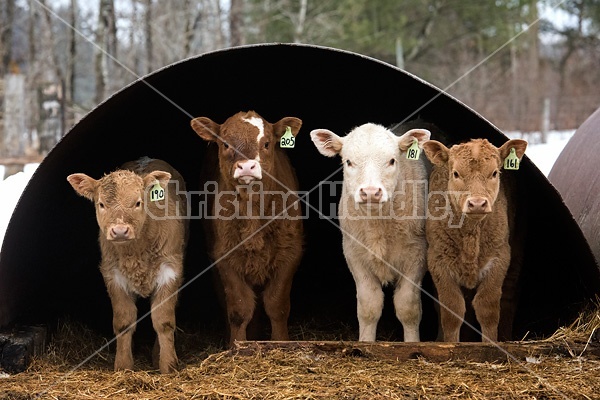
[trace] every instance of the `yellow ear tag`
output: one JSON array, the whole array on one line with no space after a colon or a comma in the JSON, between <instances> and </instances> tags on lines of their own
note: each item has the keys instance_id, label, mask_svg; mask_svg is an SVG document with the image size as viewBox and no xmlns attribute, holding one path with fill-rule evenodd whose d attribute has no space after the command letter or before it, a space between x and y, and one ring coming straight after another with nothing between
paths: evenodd
<instances>
[{"instance_id":1,"label":"yellow ear tag","mask_svg":"<svg viewBox=\"0 0 600 400\"><path fill-rule=\"evenodd\" d=\"M283 148L294 148L295 146L295 138L292 133L291 128L292 127L287 126L286 129L285 133L283 135L280 140L280 147Z\"/></svg>"},{"instance_id":2,"label":"yellow ear tag","mask_svg":"<svg viewBox=\"0 0 600 400\"><path fill-rule=\"evenodd\" d=\"M418 140L414 139L413 143L408 149L406 154L406 158L410 160L418 160L420 155L421 150L420 149L418 145Z\"/></svg>"},{"instance_id":3,"label":"yellow ear tag","mask_svg":"<svg viewBox=\"0 0 600 400\"><path fill-rule=\"evenodd\" d=\"M157 181L153 186L150 191L150 200L153 202L157 201L162 200L165 198L165 192L163 188L161 187L159 182Z\"/></svg>"},{"instance_id":4,"label":"yellow ear tag","mask_svg":"<svg viewBox=\"0 0 600 400\"><path fill-rule=\"evenodd\" d=\"M520 161L518 157L516 156L516 152L514 148L511 148L510 151L509 155L505 158L504 163L504 169L509 170L517 170L519 169Z\"/></svg>"}]
</instances>

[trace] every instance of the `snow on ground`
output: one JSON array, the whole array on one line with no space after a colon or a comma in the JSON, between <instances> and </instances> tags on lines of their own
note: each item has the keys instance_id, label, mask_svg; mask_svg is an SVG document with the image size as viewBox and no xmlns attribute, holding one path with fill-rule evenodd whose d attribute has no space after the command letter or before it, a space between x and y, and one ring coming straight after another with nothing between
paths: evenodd
<instances>
[{"instance_id":1,"label":"snow on ground","mask_svg":"<svg viewBox=\"0 0 600 400\"><path fill-rule=\"evenodd\" d=\"M0 182L0 247L1 247L5 232L11 216L16 205L20 197L22 192L39 164L29 164L25 166L24 171L10 176ZM4 166L2 166L1 174L4 178Z\"/></svg>"},{"instance_id":2,"label":"snow on ground","mask_svg":"<svg viewBox=\"0 0 600 400\"><path fill-rule=\"evenodd\" d=\"M569 130L567 131L551 131L548 135L548 139L546 144L540 144L540 133L529 133L525 134L518 132L507 132L507 136L511 138L523 138L529 142L529 146L527 147L526 154L544 175L548 176L554 162L564 147L575 131ZM11 216L21 194L38 165L39 164L30 164L25 167L24 171L8 177L0 182L0 247ZM0 165L0 179L4 179L4 167Z\"/></svg>"},{"instance_id":3,"label":"snow on ground","mask_svg":"<svg viewBox=\"0 0 600 400\"><path fill-rule=\"evenodd\" d=\"M546 176L548 176L556 159L557 159L562 150L576 130L566 130L562 131L552 131L547 134L547 143L541 144L541 135L537 132L535 133L523 134L519 132L507 132L506 135L511 138L521 138L527 140L529 143L525 153L528 157L538 168Z\"/></svg>"}]
</instances>

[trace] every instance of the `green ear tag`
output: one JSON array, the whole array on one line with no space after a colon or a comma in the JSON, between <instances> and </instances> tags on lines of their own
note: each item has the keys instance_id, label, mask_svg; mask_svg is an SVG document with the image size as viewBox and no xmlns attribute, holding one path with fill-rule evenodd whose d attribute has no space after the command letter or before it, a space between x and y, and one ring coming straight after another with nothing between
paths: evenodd
<instances>
[{"instance_id":1,"label":"green ear tag","mask_svg":"<svg viewBox=\"0 0 600 400\"><path fill-rule=\"evenodd\" d=\"M418 141L416 138L408 149L406 154L406 158L410 160L418 160L420 155L421 150L420 149L418 145Z\"/></svg>"},{"instance_id":2,"label":"green ear tag","mask_svg":"<svg viewBox=\"0 0 600 400\"><path fill-rule=\"evenodd\" d=\"M504 161L504 169L509 170L518 170L519 168L520 161L518 157L516 155L515 149L511 148L509 154Z\"/></svg>"},{"instance_id":3,"label":"green ear tag","mask_svg":"<svg viewBox=\"0 0 600 400\"><path fill-rule=\"evenodd\" d=\"M159 182L157 181L153 186L150 191L150 200L153 202L157 201L162 200L165 198L165 192L163 188L161 187Z\"/></svg>"},{"instance_id":4,"label":"green ear tag","mask_svg":"<svg viewBox=\"0 0 600 400\"><path fill-rule=\"evenodd\" d=\"M285 132L281 138L280 143L280 147L283 148L294 148L295 146L295 138L292 133L291 128L292 127L287 126Z\"/></svg>"}]
</instances>

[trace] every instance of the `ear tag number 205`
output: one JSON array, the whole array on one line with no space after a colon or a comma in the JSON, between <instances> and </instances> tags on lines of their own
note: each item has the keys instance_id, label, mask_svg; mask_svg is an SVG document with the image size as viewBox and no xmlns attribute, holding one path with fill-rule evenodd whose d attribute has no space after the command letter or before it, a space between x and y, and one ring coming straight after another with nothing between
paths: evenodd
<instances>
[{"instance_id":1,"label":"ear tag number 205","mask_svg":"<svg viewBox=\"0 0 600 400\"><path fill-rule=\"evenodd\" d=\"M153 186L150 191L150 200L153 202L157 201L162 200L165 198L165 192L158 182L156 182Z\"/></svg>"},{"instance_id":2,"label":"ear tag number 205","mask_svg":"<svg viewBox=\"0 0 600 400\"><path fill-rule=\"evenodd\" d=\"M292 133L291 128L292 127L287 126L285 132L282 136L280 140L280 147L283 148L294 148L295 146L295 138Z\"/></svg>"},{"instance_id":3,"label":"ear tag number 205","mask_svg":"<svg viewBox=\"0 0 600 400\"><path fill-rule=\"evenodd\" d=\"M420 155L420 151L421 151L418 145L418 141L419 140L415 139L410 147L407 149L406 158L410 160L418 160Z\"/></svg>"},{"instance_id":4,"label":"ear tag number 205","mask_svg":"<svg viewBox=\"0 0 600 400\"><path fill-rule=\"evenodd\" d=\"M516 156L516 152L514 148L511 148L510 151L509 155L505 158L504 163L504 169L509 170L518 170L519 168L520 161L518 157Z\"/></svg>"}]
</instances>

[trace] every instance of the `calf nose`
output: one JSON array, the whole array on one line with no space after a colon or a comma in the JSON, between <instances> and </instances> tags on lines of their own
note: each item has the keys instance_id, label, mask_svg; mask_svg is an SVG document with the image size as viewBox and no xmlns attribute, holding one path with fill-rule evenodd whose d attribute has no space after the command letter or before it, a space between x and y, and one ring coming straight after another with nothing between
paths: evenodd
<instances>
[{"instance_id":1,"label":"calf nose","mask_svg":"<svg viewBox=\"0 0 600 400\"><path fill-rule=\"evenodd\" d=\"M256 179L258 180L262 179L262 173L260 163L256 160L243 160L245 161L240 161L235 164L234 178L242 181L247 184Z\"/></svg>"},{"instance_id":2,"label":"calf nose","mask_svg":"<svg viewBox=\"0 0 600 400\"><path fill-rule=\"evenodd\" d=\"M131 230L130 230L129 226L123 224L119 224L117 225L113 225L110 230L110 239L115 240L126 240L130 239L130 234Z\"/></svg>"},{"instance_id":3,"label":"calf nose","mask_svg":"<svg viewBox=\"0 0 600 400\"><path fill-rule=\"evenodd\" d=\"M359 193L361 201L366 202L381 202L383 195L383 191L381 187L369 186L360 188Z\"/></svg>"},{"instance_id":4,"label":"calf nose","mask_svg":"<svg viewBox=\"0 0 600 400\"><path fill-rule=\"evenodd\" d=\"M237 163L238 174L241 176L246 175L253 175L258 164L259 163L255 160L248 160L244 161L241 161Z\"/></svg>"},{"instance_id":5,"label":"calf nose","mask_svg":"<svg viewBox=\"0 0 600 400\"><path fill-rule=\"evenodd\" d=\"M491 211L491 207L489 207L489 204L486 198L482 197L471 197L467 199L467 212L472 213L487 213Z\"/></svg>"}]
</instances>

